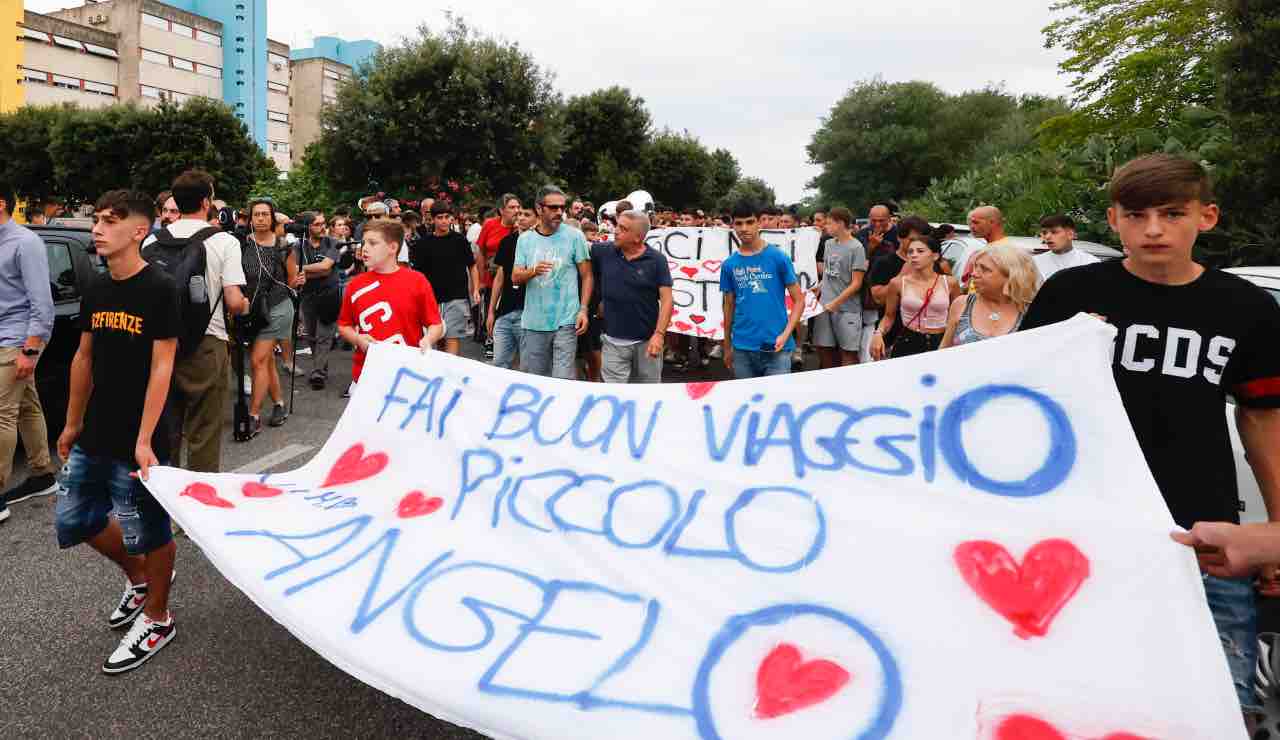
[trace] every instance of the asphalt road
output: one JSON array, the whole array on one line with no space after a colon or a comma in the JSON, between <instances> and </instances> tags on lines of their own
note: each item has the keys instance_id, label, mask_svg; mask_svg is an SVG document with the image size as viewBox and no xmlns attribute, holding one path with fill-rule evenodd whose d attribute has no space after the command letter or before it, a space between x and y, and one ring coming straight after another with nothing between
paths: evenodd
<instances>
[{"instance_id":1,"label":"asphalt road","mask_svg":"<svg viewBox=\"0 0 1280 740\"><path fill-rule=\"evenodd\" d=\"M51 495L12 506L12 517L0 526L0 590L5 608L0 609L0 738L123 737L137 738L282 737L335 738L369 737L478 738L483 736L435 718L359 682L321 658L264 613L222 577L194 544L180 534L171 607L179 633L171 644L138 670L110 678L99 669L122 635L107 628L106 618L120 597L124 582L116 567L85 546L59 551L53 531L54 499ZM315 392L299 379L292 418L243 445L231 441L229 400L222 469L261 472L290 470L304 464L321 447L346 405L340 395L350 377L350 353L334 353L329 388ZM685 374L668 370L665 380L677 382L726 378L722 363L713 359L710 367ZM464 355L482 360L480 345L464 341Z\"/></svg>"}]
</instances>

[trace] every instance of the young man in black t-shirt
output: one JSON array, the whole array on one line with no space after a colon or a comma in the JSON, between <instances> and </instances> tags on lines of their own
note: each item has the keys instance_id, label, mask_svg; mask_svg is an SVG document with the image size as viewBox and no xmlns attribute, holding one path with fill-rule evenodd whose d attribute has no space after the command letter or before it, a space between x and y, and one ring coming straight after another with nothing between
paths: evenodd
<instances>
[{"instance_id":1,"label":"young man in black t-shirt","mask_svg":"<svg viewBox=\"0 0 1280 740\"><path fill-rule=\"evenodd\" d=\"M117 189L102 196L97 203L92 237L98 254L106 259L108 272L87 286L82 299L80 343L72 364L66 424L58 442L59 455L67 462L66 490L58 496L55 525L59 544L63 549L85 542L121 567L128 580L122 599L107 621L113 629L133 625L103 666L105 673L119 673L138 667L171 641L176 632L167 605L175 553L170 518L143 485L151 467L169 460L169 438L163 419L180 328L179 302L174 280L160 268L147 263L140 256L140 244L148 234L153 213L149 195Z\"/></svg>"},{"instance_id":2,"label":"young man in black t-shirt","mask_svg":"<svg viewBox=\"0 0 1280 740\"><path fill-rule=\"evenodd\" d=\"M437 301L440 315L445 325L444 350L455 355L460 355L460 339L465 336L470 307L479 301L479 283L475 257L465 236L452 230L453 212L450 205L442 201L433 204L431 208L432 223L430 232L423 234L409 249L410 265L428 278Z\"/></svg>"},{"instance_id":3,"label":"young man in black t-shirt","mask_svg":"<svg viewBox=\"0 0 1280 740\"><path fill-rule=\"evenodd\" d=\"M520 369L515 365L523 349L524 330L521 325L525 286L514 283L511 278L514 267L515 252L520 235L535 225L538 217L532 208L521 208L515 222L516 228L500 241L494 259L496 267L487 320L488 335L493 339L494 353L492 365L509 369Z\"/></svg>"},{"instance_id":4,"label":"young man in black t-shirt","mask_svg":"<svg viewBox=\"0 0 1280 740\"><path fill-rule=\"evenodd\" d=\"M1110 187L1112 204L1107 215L1128 256L1123 260L1064 269L1047 281L1024 317L1022 329L1052 324L1082 312L1094 313L1118 328L1113 357L1113 373L1128 415L1147 462L1177 525L1188 528L1197 522L1238 522L1238 492L1224 404L1229 393L1237 401L1237 426L1272 520L1280 519L1280 325L1280 307L1250 282L1223 272L1203 268L1191 259L1197 235L1216 226L1219 214L1206 173L1195 161L1160 153L1135 160L1116 171ZM1256 639L1256 612L1252 581L1204 575L1208 601L1223 642L1245 715L1261 710L1252 692ZM1221 552L1201 552L1202 571L1221 564Z\"/></svg>"}]
</instances>

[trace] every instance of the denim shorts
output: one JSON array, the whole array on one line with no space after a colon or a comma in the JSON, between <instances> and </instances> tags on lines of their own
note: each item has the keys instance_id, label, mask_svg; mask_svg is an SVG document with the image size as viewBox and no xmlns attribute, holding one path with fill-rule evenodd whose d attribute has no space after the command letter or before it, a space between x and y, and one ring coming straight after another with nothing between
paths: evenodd
<instances>
[{"instance_id":1,"label":"denim shorts","mask_svg":"<svg viewBox=\"0 0 1280 740\"><path fill-rule=\"evenodd\" d=\"M1226 655L1236 692L1243 712L1250 713L1261 713L1262 709L1253 691L1253 685L1257 656L1257 616L1256 599L1252 579L1225 579L1203 574L1203 582L1208 603Z\"/></svg>"},{"instance_id":2,"label":"denim shorts","mask_svg":"<svg viewBox=\"0 0 1280 740\"><path fill-rule=\"evenodd\" d=\"M131 555L144 555L168 544L172 539L172 530L169 514L155 500L140 480L130 477L136 466L108 457L88 455L76 445L69 456L65 481L57 495L55 528L60 549L73 547L97 536L108 526L108 514L114 514L122 530L125 549Z\"/></svg>"},{"instance_id":3,"label":"denim shorts","mask_svg":"<svg viewBox=\"0 0 1280 740\"><path fill-rule=\"evenodd\" d=\"M792 352L785 350L781 352L769 352L734 348L734 374L737 379L745 379L776 375L789 374L791 369Z\"/></svg>"}]
</instances>

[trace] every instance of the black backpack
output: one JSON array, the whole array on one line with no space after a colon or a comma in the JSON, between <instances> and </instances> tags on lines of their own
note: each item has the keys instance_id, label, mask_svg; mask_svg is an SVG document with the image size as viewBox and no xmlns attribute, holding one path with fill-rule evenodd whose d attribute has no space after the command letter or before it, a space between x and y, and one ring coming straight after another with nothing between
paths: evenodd
<instances>
[{"instance_id":1,"label":"black backpack","mask_svg":"<svg viewBox=\"0 0 1280 740\"><path fill-rule=\"evenodd\" d=\"M204 241L223 231L216 227L207 227L186 238L175 237L165 228L156 233L155 240L142 250L142 257L150 264L157 266L173 277L178 289L182 328L178 340L177 356L184 357L194 352L205 334L210 321L222 298L221 291L211 306L206 279L207 256Z\"/></svg>"}]
</instances>

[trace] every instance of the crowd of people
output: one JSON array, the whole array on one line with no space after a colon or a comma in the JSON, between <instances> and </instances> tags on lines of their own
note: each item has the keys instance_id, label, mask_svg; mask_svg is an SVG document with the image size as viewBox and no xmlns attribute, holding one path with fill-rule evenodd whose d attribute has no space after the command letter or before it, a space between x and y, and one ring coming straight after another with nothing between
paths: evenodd
<instances>
[{"instance_id":1,"label":"crowd of people","mask_svg":"<svg viewBox=\"0 0 1280 740\"><path fill-rule=\"evenodd\" d=\"M1280 561L1280 536L1274 528L1238 528L1236 477L1223 405L1228 393L1237 401L1239 433L1273 519L1280 517L1280 307L1251 283L1194 262L1197 235L1216 226L1218 213L1208 176L1196 161L1153 154L1119 167L1110 184L1110 221L1126 257L1104 263L1073 247L1074 224L1068 215L1050 214L1041 223L1044 252L1035 256L1009 243L998 208L983 205L969 215L970 231L985 244L967 251L950 229L876 205L862 228L847 208L820 209L808 226L790 214L743 200L718 216L635 207L624 200L604 214L549 184L528 199L505 193L488 218L470 220L445 202L424 199L416 212L375 196L360 200L359 220L315 210L291 220L268 199L255 199L238 215L216 201L212 179L200 171L183 172L158 202L132 190L107 193L96 203L93 241L108 270L85 292L66 423L56 446L67 471L57 505L56 534L61 547L86 543L121 567L128 585L107 623L128 631L102 670L130 671L168 643L175 631L167 600L175 549L169 517L138 482L155 463L182 461L192 470L218 471L233 346L245 346L252 369L251 438L267 397L273 402L269 425L287 419L275 359L324 390L337 346L351 345L353 386L372 344L393 343L459 354L467 337L486 341L492 364L538 375L619 383L659 383L673 350L718 359L740 380L792 372L795 353L811 342L822 369L917 355L1040 327L1086 312L1117 327L1114 376L1141 448L1186 544L1197 546L1207 593L1246 716L1260 709L1250 688L1256 639L1255 594L1247 574L1260 563ZM7 478L17 434L24 439L32 477L10 494L10 502L55 489L32 373L54 321L41 240L9 218L14 194L0 186L0 478ZM739 247L720 267L725 339L716 345L671 333L673 279L666 257L645 242L651 228L666 226L732 228ZM769 242L768 229L820 229L817 284L802 287L789 254ZM804 290L813 291L823 310L806 322ZM310 367L299 370L295 339L306 349Z\"/></svg>"}]
</instances>

